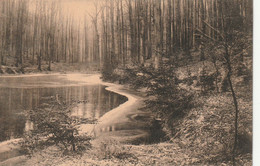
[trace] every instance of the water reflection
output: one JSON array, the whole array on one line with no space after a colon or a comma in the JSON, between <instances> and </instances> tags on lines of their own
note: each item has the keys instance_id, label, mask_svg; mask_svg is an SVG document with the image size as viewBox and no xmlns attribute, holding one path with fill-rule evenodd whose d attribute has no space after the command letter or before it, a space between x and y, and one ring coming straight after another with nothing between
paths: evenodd
<instances>
[{"instance_id":1,"label":"water reflection","mask_svg":"<svg viewBox=\"0 0 260 166\"><path fill-rule=\"evenodd\" d=\"M20 88L8 87L0 87L0 141L6 140L19 137L23 134L23 132L31 128L32 124L27 120L23 114L23 110L28 110L33 109L38 106L43 102L43 99L51 96L55 96L59 95L59 98L64 101L68 104L70 104L74 101L81 101L73 110L73 115L80 116L80 117L97 119L110 110L125 102L127 99L123 96L114 93L109 91L106 91L104 86L100 85L90 85L86 86L74 86L52 87L46 87L42 88L38 87L29 87L31 88L24 87Z\"/></svg>"}]
</instances>

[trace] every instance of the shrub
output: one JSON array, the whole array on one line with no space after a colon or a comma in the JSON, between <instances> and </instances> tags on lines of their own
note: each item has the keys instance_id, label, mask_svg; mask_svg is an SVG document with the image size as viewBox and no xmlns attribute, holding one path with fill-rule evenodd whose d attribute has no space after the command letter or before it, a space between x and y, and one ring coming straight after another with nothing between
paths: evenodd
<instances>
[{"instance_id":1,"label":"shrub","mask_svg":"<svg viewBox=\"0 0 260 166\"><path fill-rule=\"evenodd\" d=\"M103 70L102 68L102 79L105 81L117 82L117 80L119 84L128 84L134 87L134 88L138 88L145 87L145 82L143 79L142 74L140 71L140 69L141 67L137 65L131 65L133 66L128 66L124 68L118 68L114 69L107 67L104 66Z\"/></svg>"},{"instance_id":2,"label":"shrub","mask_svg":"<svg viewBox=\"0 0 260 166\"><path fill-rule=\"evenodd\" d=\"M55 146L59 147L61 151L65 153L70 152L81 152L90 146L90 136L82 136L78 134L78 126L83 119L71 116L71 109L66 104L61 102L57 100L52 97L45 103L41 104L37 109L31 110L27 112L28 119L33 123L33 129L26 133L23 140L21 144L23 152L29 155L33 154L37 150L46 148L46 147L55 145Z\"/></svg>"},{"instance_id":3,"label":"shrub","mask_svg":"<svg viewBox=\"0 0 260 166\"><path fill-rule=\"evenodd\" d=\"M157 69L152 67L148 68L142 68L141 70L143 74L143 79L146 83L148 99L146 100L146 104L145 108L150 110L156 113L159 118L163 121L167 128L172 128L172 122L176 119L182 118L192 106L192 96L194 96L179 86L180 82L176 76L175 72L176 68L170 61L164 63Z\"/></svg>"}]
</instances>

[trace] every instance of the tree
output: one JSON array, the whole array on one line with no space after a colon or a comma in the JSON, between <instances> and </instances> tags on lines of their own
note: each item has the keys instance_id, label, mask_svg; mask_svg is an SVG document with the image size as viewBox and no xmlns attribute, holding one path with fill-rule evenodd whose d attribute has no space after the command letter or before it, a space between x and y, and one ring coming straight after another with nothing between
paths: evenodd
<instances>
[{"instance_id":1,"label":"tree","mask_svg":"<svg viewBox=\"0 0 260 166\"><path fill-rule=\"evenodd\" d=\"M86 149L90 147L90 142L91 137L84 135L78 135L78 125L84 120L85 124L86 120L75 117L71 116L71 108L65 103L63 103L56 95L56 98L52 96L52 97L46 99L45 98L46 102L35 109L27 112L28 119L33 123L33 129L26 133L21 144L24 151L29 155L31 155L38 150L51 146L56 146L60 148L64 153L73 152L81 152Z\"/></svg>"},{"instance_id":2,"label":"tree","mask_svg":"<svg viewBox=\"0 0 260 166\"><path fill-rule=\"evenodd\" d=\"M227 72L226 77L232 95L234 107L234 136L233 157L232 155L233 165L235 165L235 160L237 148L238 138L238 119L239 109L237 100L237 96L234 89L234 84L232 78L234 71L234 61L240 54L249 49L252 44L251 42L247 40L247 29L252 26L250 25L238 26L243 19L243 15L242 17L240 10L244 10L239 7L241 5L241 1L235 4L231 1L227 2L221 2L218 2L219 10L218 14L220 18L221 22L219 27L215 28L215 27L206 21L205 17L202 21L203 26L201 32L202 32L206 42L214 43L215 47L222 50L221 55L222 55L220 60L222 61L223 65ZM217 35L215 38L209 36L206 31L206 26Z\"/></svg>"},{"instance_id":3,"label":"tree","mask_svg":"<svg viewBox=\"0 0 260 166\"><path fill-rule=\"evenodd\" d=\"M92 47L93 51L92 53L93 55L93 60L96 62L100 63L100 39L99 34L98 21L98 17L101 11L101 9L98 9L98 5L99 4L95 3L95 14L94 16L90 15L89 16L91 17L92 21L93 28L94 32L93 39L93 49Z\"/></svg>"},{"instance_id":4,"label":"tree","mask_svg":"<svg viewBox=\"0 0 260 166\"><path fill-rule=\"evenodd\" d=\"M159 68L149 67L150 68L141 67L140 70L143 74L139 79L144 81L144 85L148 90L147 94L149 98L145 101L146 103L145 108L149 109L155 113L157 117L161 119L165 126L172 129L174 120L181 118L185 115L192 106L193 102L192 97L194 96L183 89L179 85L179 81L176 75L175 70L176 72L176 67L172 61L162 62ZM172 132L175 130L173 128ZM172 134L174 133L169 133Z\"/></svg>"}]
</instances>

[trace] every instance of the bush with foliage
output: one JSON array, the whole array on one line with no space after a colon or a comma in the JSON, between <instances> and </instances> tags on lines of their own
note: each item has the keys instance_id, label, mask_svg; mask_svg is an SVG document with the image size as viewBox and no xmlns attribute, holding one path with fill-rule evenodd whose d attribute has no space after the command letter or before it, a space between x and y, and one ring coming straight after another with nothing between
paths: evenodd
<instances>
[{"instance_id":1,"label":"bush with foliage","mask_svg":"<svg viewBox=\"0 0 260 166\"><path fill-rule=\"evenodd\" d=\"M70 107L66 105L66 104L55 99L55 97L52 97L47 100L47 102L42 104L37 108L27 112L28 119L33 123L33 129L26 133L23 140L21 144L23 152L29 155L31 155L38 150L40 150L54 145L60 148L63 153L74 152L81 152L86 149L90 147L90 141L91 137L84 135L79 135L78 130L78 126L82 123L83 119L76 117L71 116L71 111Z\"/></svg>"},{"instance_id":2,"label":"bush with foliage","mask_svg":"<svg viewBox=\"0 0 260 166\"><path fill-rule=\"evenodd\" d=\"M114 69L110 63L104 63L102 70L101 69L102 78L104 81L108 81L109 79L111 82L114 77L114 74L113 73Z\"/></svg>"},{"instance_id":3,"label":"bush with foliage","mask_svg":"<svg viewBox=\"0 0 260 166\"><path fill-rule=\"evenodd\" d=\"M117 82L120 84L129 84L135 88L138 88L145 87L145 83L143 79L142 74L140 70L141 67L137 65L130 65L122 68L118 67L119 68L113 69L113 68L108 66L104 66L102 70L102 79L105 81Z\"/></svg>"},{"instance_id":4,"label":"bush with foliage","mask_svg":"<svg viewBox=\"0 0 260 166\"><path fill-rule=\"evenodd\" d=\"M154 112L155 112L158 118L161 119L166 128L171 129L168 134L172 134L173 130L173 122L177 119L182 118L193 105L192 100L192 94L179 86L180 81L178 79L175 73L176 68L172 62L169 61L162 63L158 69L151 67L143 67L139 70L144 74L142 80L146 83L148 99L146 100L146 104L145 108Z\"/></svg>"}]
</instances>

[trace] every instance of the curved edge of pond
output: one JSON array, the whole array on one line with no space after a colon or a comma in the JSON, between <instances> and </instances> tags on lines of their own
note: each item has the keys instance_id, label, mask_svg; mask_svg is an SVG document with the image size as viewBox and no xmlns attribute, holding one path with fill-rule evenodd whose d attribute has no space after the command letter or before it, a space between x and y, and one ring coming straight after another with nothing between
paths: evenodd
<instances>
[{"instance_id":1,"label":"curved edge of pond","mask_svg":"<svg viewBox=\"0 0 260 166\"><path fill-rule=\"evenodd\" d=\"M149 137L149 132L145 130L148 124L146 120L151 116L138 109L140 109L143 105L143 98L139 96L133 94L129 92L129 90L122 85L111 83L103 82L100 78L100 74L88 75L88 79L87 84L100 84L106 86L106 90L113 92L126 97L128 100L117 107L104 114L99 120L98 118L98 123L90 127L86 124L85 126L84 124L80 126L81 134L93 132L96 138L93 141L94 144L105 140L109 138L113 139L116 137L112 134L108 134L114 132L118 138L119 142L126 142L130 140L134 140L141 139ZM4 158L0 161L0 165L4 164L5 165L23 162L23 161L27 159L23 156L11 154L7 152L14 151L18 151L19 147L13 144L15 142L21 139L17 139L13 140L5 141L0 143L0 158L1 156L1 151ZM74 80L73 76L70 80ZM128 138L122 138L126 136Z\"/></svg>"},{"instance_id":2,"label":"curved edge of pond","mask_svg":"<svg viewBox=\"0 0 260 166\"><path fill-rule=\"evenodd\" d=\"M115 84L112 85L109 85L109 86L105 88L107 90L118 94L126 97L127 99L127 101L121 104L117 107L111 110L102 116L99 120L99 121L103 122L103 123L107 121L111 121L112 118L113 120L115 116L112 115L118 114L118 111L121 111L127 107L131 106L131 105L135 104L138 99L138 97L136 96L130 95L132 94L125 92L127 91L119 90L123 88L122 86Z\"/></svg>"},{"instance_id":3,"label":"curved edge of pond","mask_svg":"<svg viewBox=\"0 0 260 166\"><path fill-rule=\"evenodd\" d=\"M111 110L98 119L98 123L94 126L93 133L95 138L93 142L94 143L105 141L109 139L115 140L121 143L128 143L137 144L146 142L149 138L150 134L149 128L150 126L149 122L151 118L151 114L140 109L144 106L144 98L138 95L132 93L131 90L122 85L111 83L102 82L101 84L107 86L106 90L113 92L126 97L128 99L126 102Z\"/></svg>"},{"instance_id":4,"label":"curved edge of pond","mask_svg":"<svg viewBox=\"0 0 260 166\"><path fill-rule=\"evenodd\" d=\"M94 80L97 80L96 76L97 77L101 80L97 83L106 86L105 90L118 94L127 98L127 101L114 108L107 112L97 120L97 123L92 125L90 124L82 124L80 127L80 132L81 134L88 133L86 134L91 134L95 137L97 137L99 132L98 130L103 130L103 131L107 130L103 127L105 126L109 128L110 124L114 123L114 122L119 120L120 116L122 117L123 114L126 114L127 109L137 103L137 101L141 99L140 97L130 94L128 91L123 89L124 87L125 86L113 83L104 82L99 78L100 76L99 75L95 75L95 76L90 76L94 78Z\"/></svg>"}]
</instances>

